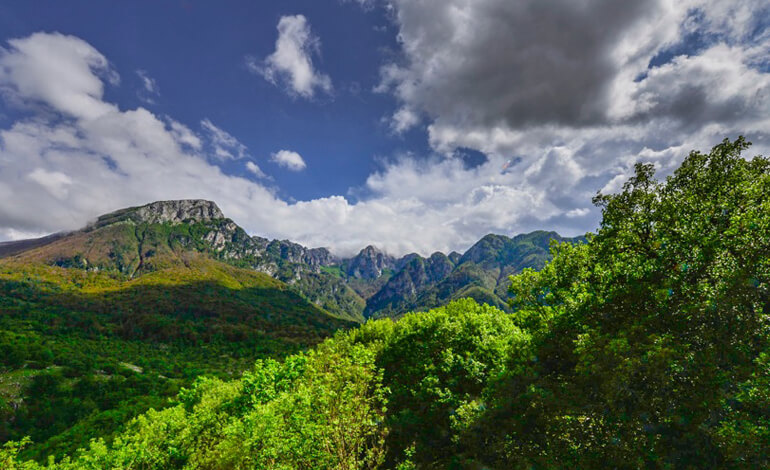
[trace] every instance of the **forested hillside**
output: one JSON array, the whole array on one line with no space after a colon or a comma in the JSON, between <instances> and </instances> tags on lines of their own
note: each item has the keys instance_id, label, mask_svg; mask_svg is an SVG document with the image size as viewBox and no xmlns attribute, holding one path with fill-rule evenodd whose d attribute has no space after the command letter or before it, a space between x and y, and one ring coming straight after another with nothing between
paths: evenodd
<instances>
[{"instance_id":1,"label":"forested hillside","mask_svg":"<svg viewBox=\"0 0 770 470\"><path fill-rule=\"evenodd\" d=\"M36 444L27 449L27 456L57 455L73 451L93 437L108 436L132 417L151 408L162 409L179 390L201 374L225 378L238 376L258 358L284 356L312 346L338 329L353 326L311 305L284 284L263 273L238 268L192 253L178 253L178 262L131 279L117 272L96 271L11 261L0 262L0 441L31 436Z\"/></svg>"},{"instance_id":2,"label":"forested hillside","mask_svg":"<svg viewBox=\"0 0 770 470\"><path fill-rule=\"evenodd\" d=\"M430 468L764 468L770 465L770 202L770 159L740 157L748 145L740 139L721 143L708 154L693 152L671 178L656 181L652 165L640 164L620 193L595 197L603 212L601 227L585 244L553 244L554 259L540 271L528 270L511 278L512 314L467 299L398 320L374 320L283 361L259 360L240 380L201 378L178 394L174 406L139 416L116 439L94 440L87 449L43 466L58 469L109 468L273 468L277 469ZM15 456L28 442L7 443L0 459L5 468L37 469L40 465Z\"/></svg>"}]
</instances>

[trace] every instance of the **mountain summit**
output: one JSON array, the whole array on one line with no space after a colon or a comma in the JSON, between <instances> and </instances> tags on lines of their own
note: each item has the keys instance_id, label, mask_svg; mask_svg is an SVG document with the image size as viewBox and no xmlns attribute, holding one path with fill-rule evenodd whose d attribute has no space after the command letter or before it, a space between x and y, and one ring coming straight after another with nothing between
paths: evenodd
<instances>
[{"instance_id":1,"label":"mountain summit","mask_svg":"<svg viewBox=\"0 0 770 470\"><path fill-rule=\"evenodd\" d=\"M397 259L388 255L371 245L370 245L360 251L358 255L348 261L346 271L348 275L352 277L372 280L380 277L386 269L394 270Z\"/></svg>"},{"instance_id":2,"label":"mountain summit","mask_svg":"<svg viewBox=\"0 0 770 470\"><path fill-rule=\"evenodd\" d=\"M89 228L96 228L122 222L145 223L170 223L175 224L189 222L205 222L226 218L214 201L195 199L188 200L178 200L158 201L142 206L128 208L119 210L99 217Z\"/></svg>"}]
</instances>

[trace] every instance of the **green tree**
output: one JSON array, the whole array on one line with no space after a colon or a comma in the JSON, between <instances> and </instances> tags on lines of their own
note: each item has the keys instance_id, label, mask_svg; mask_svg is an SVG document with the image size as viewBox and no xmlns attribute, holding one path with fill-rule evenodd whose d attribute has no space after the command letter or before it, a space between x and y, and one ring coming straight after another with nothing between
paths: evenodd
<instances>
[{"instance_id":1,"label":"green tree","mask_svg":"<svg viewBox=\"0 0 770 470\"><path fill-rule=\"evenodd\" d=\"M741 138L723 142L707 154L692 152L674 174L662 182L655 180L652 164L637 164L635 174L617 195L598 195L594 200L604 213L600 229L586 246L554 246L554 260L540 273L529 271L511 280L517 321L533 331L530 358L512 358L506 379L493 390L495 404L468 436L468 441L494 451L477 457L481 461L508 466L603 468L756 468L769 466L767 362L770 265L770 162L764 156L746 160L740 155L749 145Z\"/></svg>"}]
</instances>

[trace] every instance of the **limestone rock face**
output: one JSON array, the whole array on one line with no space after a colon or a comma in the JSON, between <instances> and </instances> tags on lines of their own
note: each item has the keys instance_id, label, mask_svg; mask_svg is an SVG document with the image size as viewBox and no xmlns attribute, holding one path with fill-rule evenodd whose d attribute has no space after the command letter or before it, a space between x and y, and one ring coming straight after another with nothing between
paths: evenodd
<instances>
[{"instance_id":1,"label":"limestone rock face","mask_svg":"<svg viewBox=\"0 0 770 470\"><path fill-rule=\"evenodd\" d=\"M267 252L274 256L290 263L296 263L308 265L315 270L321 266L327 266L338 263L340 261L335 257L325 248L307 248L299 244L286 240L273 240L267 246Z\"/></svg>"},{"instance_id":2,"label":"limestone rock face","mask_svg":"<svg viewBox=\"0 0 770 470\"><path fill-rule=\"evenodd\" d=\"M447 256L437 251L427 259L419 256L411 256L408 262L373 296L367 302L367 306L363 315L368 318L377 313L393 316L402 313L414 303L417 297L426 287L434 285L449 276L455 266Z\"/></svg>"},{"instance_id":3,"label":"limestone rock face","mask_svg":"<svg viewBox=\"0 0 770 470\"><path fill-rule=\"evenodd\" d=\"M182 223L189 220L201 222L226 218L219 208L214 202L205 200L175 200L173 201L158 201L141 207L136 210L136 214L143 222L152 223Z\"/></svg>"},{"instance_id":4,"label":"limestone rock face","mask_svg":"<svg viewBox=\"0 0 770 470\"><path fill-rule=\"evenodd\" d=\"M205 222L226 218L218 206L212 201L192 199L186 200L158 201L143 206L124 209L101 216L87 228L93 229L121 222L146 223L168 223L175 224L189 222Z\"/></svg>"}]
</instances>

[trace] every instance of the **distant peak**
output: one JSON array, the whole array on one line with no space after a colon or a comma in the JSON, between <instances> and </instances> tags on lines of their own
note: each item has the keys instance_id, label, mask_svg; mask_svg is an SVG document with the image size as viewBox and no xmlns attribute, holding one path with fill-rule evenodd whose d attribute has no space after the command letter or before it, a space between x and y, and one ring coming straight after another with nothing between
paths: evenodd
<instances>
[{"instance_id":1,"label":"distant peak","mask_svg":"<svg viewBox=\"0 0 770 470\"><path fill-rule=\"evenodd\" d=\"M485 241L504 240L508 240L511 239L507 236L498 234L490 233L480 239L479 241Z\"/></svg>"},{"instance_id":2,"label":"distant peak","mask_svg":"<svg viewBox=\"0 0 770 470\"><path fill-rule=\"evenodd\" d=\"M382 275L383 269L393 269L396 264L396 259L386 254L372 245L370 245L360 251L358 255L349 260L347 271L350 276L367 279L375 279Z\"/></svg>"},{"instance_id":3,"label":"distant peak","mask_svg":"<svg viewBox=\"0 0 770 470\"><path fill-rule=\"evenodd\" d=\"M363 255L380 254L383 252L376 247L372 245L369 245L360 251L359 255Z\"/></svg>"},{"instance_id":4,"label":"distant peak","mask_svg":"<svg viewBox=\"0 0 770 470\"><path fill-rule=\"evenodd\" d=\"M188 221L201 222L220 219L225 219L224 215L217 205L212 201L197 199L188 199L186 200L178 200L158 201L142 206L123 209L101 216L88 228L96 228L120 222L149 223L182 223Z\"/></svg>"}]
</instances>

